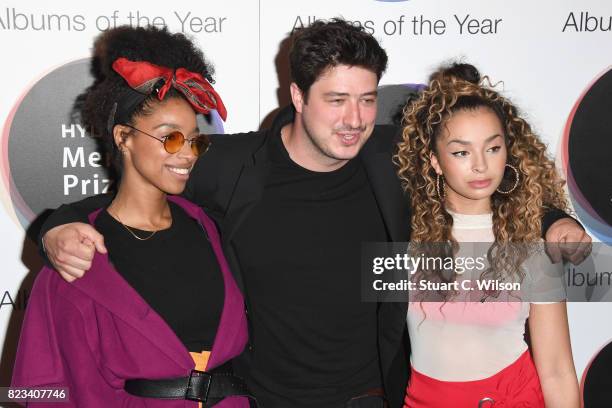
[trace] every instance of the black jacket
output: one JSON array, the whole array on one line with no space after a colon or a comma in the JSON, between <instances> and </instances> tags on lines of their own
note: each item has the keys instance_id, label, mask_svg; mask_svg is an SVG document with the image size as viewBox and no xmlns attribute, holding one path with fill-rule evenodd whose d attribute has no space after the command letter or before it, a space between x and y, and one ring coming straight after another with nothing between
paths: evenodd
<instances>
[{"instance_id":1,"label":"black jacket","mask_svg":"<svg viewBox=\"0 0 612 408\"><path fill-rule=\"evenodd\" d=\"M280 111L269 130L235 135L216 137L211 148L193 169L185 193L186 197L206 207L220 223L227 256L235 274L239 275L238 263L231 242L234 233L262 194L269 162L267 141L280 136L280 129L294 120L294 110L290 107ZM361 152L361 157L390 241L408 241L410 234L410 207L409 202L401 187L392 162L392 155L399 129L393 126L376 126L373 133ZM379 355L384 386L392 407L401 407L408 378L407 332L405 326L407 303L381 303L378 308L378 333Z\"/></svg>"}]
</instances>

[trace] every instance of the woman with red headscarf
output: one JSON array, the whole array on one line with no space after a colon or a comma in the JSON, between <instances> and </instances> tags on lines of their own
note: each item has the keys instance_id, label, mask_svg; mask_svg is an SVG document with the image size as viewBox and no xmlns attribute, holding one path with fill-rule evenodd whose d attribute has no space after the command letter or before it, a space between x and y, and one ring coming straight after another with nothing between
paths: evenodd
<instances>
[{"instance_id":1,"label":"woman with red headscarf","mask_svg":"<svg viewBox=\"0 0 612 408\"><path fill-rule=\"evenodd\" d=\"M231 359L241 353L247 342L247 330L243 299L222 252L219 236L214 224L201 208L175 195L182 192L196 159L206 152L210 140L198 130L196 115L214 110L225 120L225 107L212 86L212 71L201 52L183 35L170 33L164 29L120 27L102 34L95 43L93 63L94 84L83 94L81 112L84 123L107 147L118 177L118 188L112 203L89 214L89 222L104 234L108 254L96 253L87 277L69 284L50 268L44 268L37 277L28 305L13 375L13 387L66 387L68 403L58 401L57 406L100 407L249 407L249 395L244 382L231 373Z\"/></svg>"}]
</instances>

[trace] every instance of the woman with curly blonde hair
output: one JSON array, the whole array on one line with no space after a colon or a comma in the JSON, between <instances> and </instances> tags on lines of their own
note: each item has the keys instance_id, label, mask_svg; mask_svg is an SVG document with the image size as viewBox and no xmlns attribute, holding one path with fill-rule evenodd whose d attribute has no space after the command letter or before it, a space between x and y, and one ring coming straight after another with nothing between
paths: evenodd
<instances>
[{"instance_id":1,"label":"woman with curly blonde hair","mask_svg":"<svg viewBox=\"0 0 612 408\"><path fill-rule=\"evenodd\" d=\"M501 281L523 281L525 275L520 266L533 257L528 245L540 242L543 212L548 208L568 209L562 182L556 171L554 164L546 155L546 148L511 102L498 93L486 78L482 79L477 69L470 64L453 64L434 73L428 86L405 110L403 137L395 157L404 186L410 195L413 210L411 244L445 243L455 257L462 243L477 242L491 243L490 248L498 247L497 256L487 255L491 266L483 274ZM411 301L407 319L411 343L411 376L404 407L579 407L578 384L572 357L565 303L562 296L553 302L534 302L535 298L510 302L458 302L457 293L437 297L438 302ZM441 271L422 270L416 276L440 282L450 282ZM525 322L529 318L530 347L524 339ZM492 299L500 294L488 291Z\"/></svg>"}]
</instances>

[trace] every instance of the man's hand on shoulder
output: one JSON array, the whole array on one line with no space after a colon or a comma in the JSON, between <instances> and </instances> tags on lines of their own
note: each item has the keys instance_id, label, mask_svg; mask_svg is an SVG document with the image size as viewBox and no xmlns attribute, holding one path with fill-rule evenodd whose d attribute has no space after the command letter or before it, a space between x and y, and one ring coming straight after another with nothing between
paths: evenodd
<instances>
[{"instance_id":1,"label":"man's hand on shoulder","mask_svg":"<svg viewBox=\"0 0 612 408\"><path fill-rule=\"evenodd\" d=\"M52 265L66 281L71 282L78 278L81 278L91 266L92 261L95 251L102 253L107 253L103 236L98 232L91 225L77 222L60 225L49 230L43 237L43 243L45 251Z\"/></svg>"},{"instance_id":2,"label":"man's hand on shoulder","mask_svg":"<svg viewBox=\"0 0 612 408\"><path fill-rule=\"evenodd\" d=\"M592 247L592 239L578 223L572 218L562 218L553 223L546 233L546 249L553 262L557 263L564 259L576 265L581 263L584 259L590 255Z\"/></svg>"}]
</instances>

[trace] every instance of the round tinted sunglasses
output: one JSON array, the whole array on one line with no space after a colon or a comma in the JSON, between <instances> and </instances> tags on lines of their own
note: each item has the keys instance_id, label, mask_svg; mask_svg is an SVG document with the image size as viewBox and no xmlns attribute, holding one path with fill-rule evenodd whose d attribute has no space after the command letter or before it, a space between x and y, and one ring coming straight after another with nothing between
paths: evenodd
<instances>
[{"instance_id":1,"label":"round tinted sunglasses","mask_svg":"<svg viewBox=\"0 0 612 408\"><path fill-rule=\"evenodd\" d=\"M204 134L199 134L199 135L188 140L180 131L173 131L163 137L159 138L132 126L127 124L122 125L144 134L161 142L167 153L174 154L180 151L185 143L185 142L189 143L194 155L199 156L206 153L211 144L211 142L208 136Z\"/></svg>"}]
</instances>

